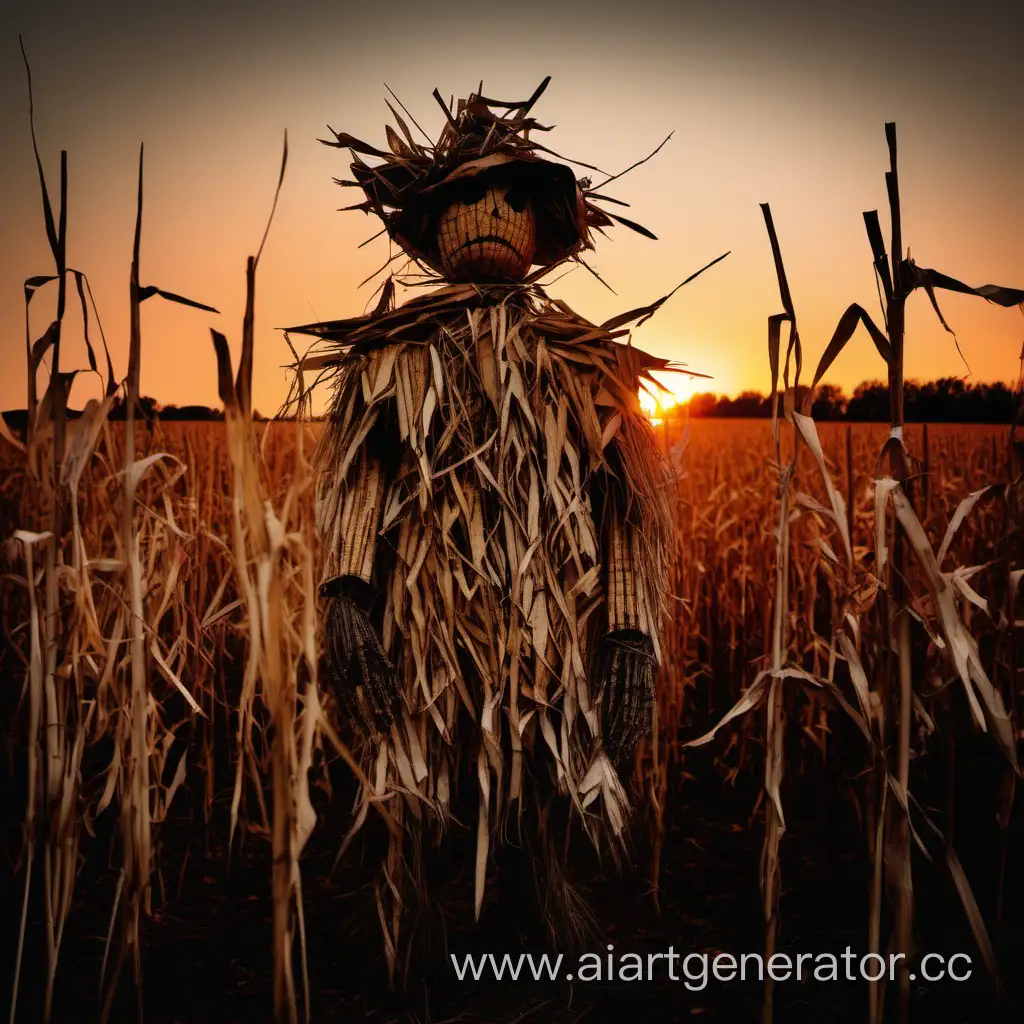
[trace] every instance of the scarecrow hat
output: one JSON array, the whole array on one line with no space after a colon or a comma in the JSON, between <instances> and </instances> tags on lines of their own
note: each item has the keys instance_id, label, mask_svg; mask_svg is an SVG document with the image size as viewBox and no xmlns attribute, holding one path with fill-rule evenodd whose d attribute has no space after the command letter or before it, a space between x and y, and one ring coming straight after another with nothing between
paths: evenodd
<instances>
[{"instance_id":1,"label":"scarecrow hat","mask_svg":"<svg viewBox=\"0 0 1024 1024\"><path fill-rule=\"evenodd\" d=\"M402 134L386 125L387 152L330 128L335 140L319 140L327 145L351 150L353 180L334 179L339 185L361 188L367 198L343 209L376 213L389 236L412 258L439 274L443 274L437 242L437 221L448 203L483 183L521 184L529 189L536 220L536 248L534 264L546 269L593 247L591 233L618 222L650 238L656 237L643 226L599 208L594 201L628 205L598 194L587 177L577 180L570 166L540 157L538 152L559 155L531 138L529 133L551 131L528 115L550 81L549 75L526 101L508 102L486 98L478 92L459 100L454 112L435 89L433 93L447 120L437 141L433 143L397 97L391 94L427 143L419 143L392 104L387 102ZM381 162L371 166L361 157L378 158ZM592 170L599 170L577 161L569 161ZM608 176L602 185L622 175Z\"/></svg>"}]
</instances>

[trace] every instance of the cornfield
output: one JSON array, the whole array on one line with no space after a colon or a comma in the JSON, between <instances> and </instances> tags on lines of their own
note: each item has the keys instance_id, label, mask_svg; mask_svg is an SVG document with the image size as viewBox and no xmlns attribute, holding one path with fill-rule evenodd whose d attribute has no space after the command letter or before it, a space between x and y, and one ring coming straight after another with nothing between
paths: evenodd
<instances>
[{"instance_id":1,"label":"cornfield","mask_svg":"<svg viewBox=\"0 0 1024 1024\"><path fill-rule=\"evenodd\" d=\"M241 362L234 372L224 337L214 332L209 356L227 416L224 424L145 423L133 415L145 351L140 306L150 296L212 308L142 282L142 154L131 282L131 358L123 386L88 347L106 394L74 419L66 415L73 375L60 361L61 325L72 282L89 324L97 322L86 277L65 264L66 163L55 214L39 167L55 271L26 282L26 304L44 287L56 291L56 317L42 340L27 338L29 430L23 440L4 429L2 508L6 648L3 704L12 764L12 805L20 808L12 941L11 1019L79 1019L83 1004L104 1020L160 1018L162 993L143 981L160 972L147 935L173 926L187 880L236 866L257 851L270 884L269 913L253 946L250 981L278 1020L330 1019L352 974L325 980L324 892L335 897L334 926L341 941L360 893L323 889L324 833L352 825L342 796L361 769L320 664L315 585L322 561L313 521L310 455L320 424L306 420L253 423L250 400L258 255L250 258ZM679 476L671 626L666 630L654 733L638 747L633 765L635 870L650 883L644 904L651 921L678 913L680 848L703 841L690 794L735 790L760 778L740 833L765 820L759 880L765 953L785 947L787 892L836 864L789 863L784 839L788 796L821 775L845 784L825 799L849 806L847 843L866 869L856 902L865 950L911 953L931 940L914 916L928 920L939 867L950 890L995 1005L1005 1005L1011 931L1019 936L1020 883L1014 879L1019 681L1016 598L1022 573L1019 470L1012 438L996 428L904 426L900 406L891 426L817 425L794 406L801 348L774 229L766 209L785 312L769 319L772 389L782 397L783 415L769 422L665 422L660 429ZM868 218L873 254L890 303L884 332L853 306L828 347L817 378L862 323L889 364L891 387L902 386L902 327L895 304L912 287L966 289L1009 307L1024 297L1008 289L971 289L904 259L896 225L891 270ZM873 982L848 1019L906 1019L914 1005L906 972L896 993ZM538 1019L578 1019L564 998L544 1003ZM90 935L92 953L67 963L65 939ZM973 831L978 805L993 809L996 827L979 840ZM783 998L769 981L759 999L764 1021ZM126 424L107 419L121 386L129 404ZM373 856L372 838L338 858L345 879L344 861ZM386 800L371 808L381 831L394 827ZM363 1007L361 1019L398 1019L399 1010ZM60 995L63 971L92 995ZM51 372L41 399L34 382L45 355ZM969 840L973 877L957 854L959 838ZM784 356L779 331L787 321L793 330ZM294 353L302 405L302 361ZM98 967L87 980L79 962Z\"/></svg>"}]
</instances>

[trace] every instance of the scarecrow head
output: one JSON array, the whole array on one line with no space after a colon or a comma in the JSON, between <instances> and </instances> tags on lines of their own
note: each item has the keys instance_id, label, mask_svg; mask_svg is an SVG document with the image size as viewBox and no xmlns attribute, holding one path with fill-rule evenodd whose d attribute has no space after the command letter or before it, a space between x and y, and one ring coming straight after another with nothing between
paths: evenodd
<instances>
[{"instance_id":1,"label":"scarecrow head","mask_svg":"<svg viewBox=\"0 0 1024 1024\"><path fill-rule=\"evenodd\" d=\"M529 112L549 82L545 79L529 100L511 103L485 98L477 92L458 102L455 112L433 91L447 119L438 141L418 142L403 118L391 107L402 134L387 126L388 151L379 149L338 131L325 144L351 150L353 180L337 180L340 185L361 188L365 200L349 207L378 215L391 239L423 268L449 281L520 282L540 276L556 265L594 247L590 229L602 229L616 221L653 238L648 230L596 207L597 196L588 178L577 179L568 165L540 157L539 152L551 152L529 135L550 130L531 117ZM371 165L363 157L379 161Z\"/></svg>"},{"instance_id":2,"label":"scarecrow head","mask_svg":"<svg viewBox=\"0 0 1024 1024\"><path fill-rule=\"evenodd\" d=\"M494 170L458 179L436 199L434 208L441 210L437 220L436 245L445 276L451 280L503 279L514 281L522 280L528 273L537 253L537 218L534 204L540 205L535 183L520 174L511 173L501 174Z\"/></svg>"}]
</instances>

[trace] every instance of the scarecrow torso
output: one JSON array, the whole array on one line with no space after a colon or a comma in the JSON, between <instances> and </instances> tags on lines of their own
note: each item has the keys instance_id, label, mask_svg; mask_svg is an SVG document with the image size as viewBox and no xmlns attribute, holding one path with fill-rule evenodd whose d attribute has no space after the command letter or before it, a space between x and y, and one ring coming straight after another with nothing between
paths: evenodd
<instances>
[{"instance_id":1,"label":"scarecrow torso","mask_svg":"<svg viewBox=\"0 0 1024 1024\"><path fill-rule=\"evenodd\" d=\"M442 735L452 736L461 706L480 724L496 764L502 747L519 746L533 717L558 763L582 765L593 725L583 724L592 712L585 668L588 647L606 617L601 565L611 542L604 521L617 493L629 494L650 525L649 580L661 578L659 531L663 471L638 404L628 350L603 331L555 303L526 301L458 302L425 315L416 305L396 321L396 311L356 341L340 372L329 425L321 440L317 522L325 542L325 577L349 571L372 577L383 597L382 637L413 707L423 708ZM366 494L375 495L383 510L375 556L361 559L359 541L345 543L362 528ZM656 594L639 602L644 622L630 623L656 634ZM376 473L369 487L356 480Z\"/></svg>"}]
</instances>

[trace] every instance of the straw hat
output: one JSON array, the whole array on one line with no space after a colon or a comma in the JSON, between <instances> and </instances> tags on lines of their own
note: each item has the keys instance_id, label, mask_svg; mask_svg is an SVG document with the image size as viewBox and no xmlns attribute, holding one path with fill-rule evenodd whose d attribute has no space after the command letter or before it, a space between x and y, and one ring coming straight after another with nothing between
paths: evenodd
<instances>
[{"instance_id":1,"label":"straw hat","mask_svg":"<svg viewBox=\"0 0 1024 1024\"><path fill-rule=\"evenodd\" d=\"M400 131L386 125L387 151L331 129L334 140L321 140L324 144L351 150L353 180L335 179L339 185L360 188L367 198L344 209L369 211L380 217L389 236L415 260L443 277L446 272L438 246L438 220L451 202L482 181L527 189L536 221L536 237L532 264L546 269L593 247L591 229L600 229L618 222L651 238L656 236L636 223L598 208L594 200L617 201L596 194L589 178L577 178L569 165L541 157L540 152L556 155L529 135L550 130L528 115L551 79L546 78L527 101L505 102L473 93L452 111L435 88L433 95L445 113L446 123L437 142L418 143L406 120L388 103ZM429 139L403 107L422 138ZM372 166L363 157L380 160Z\"/></svg>"}]
</instances>

